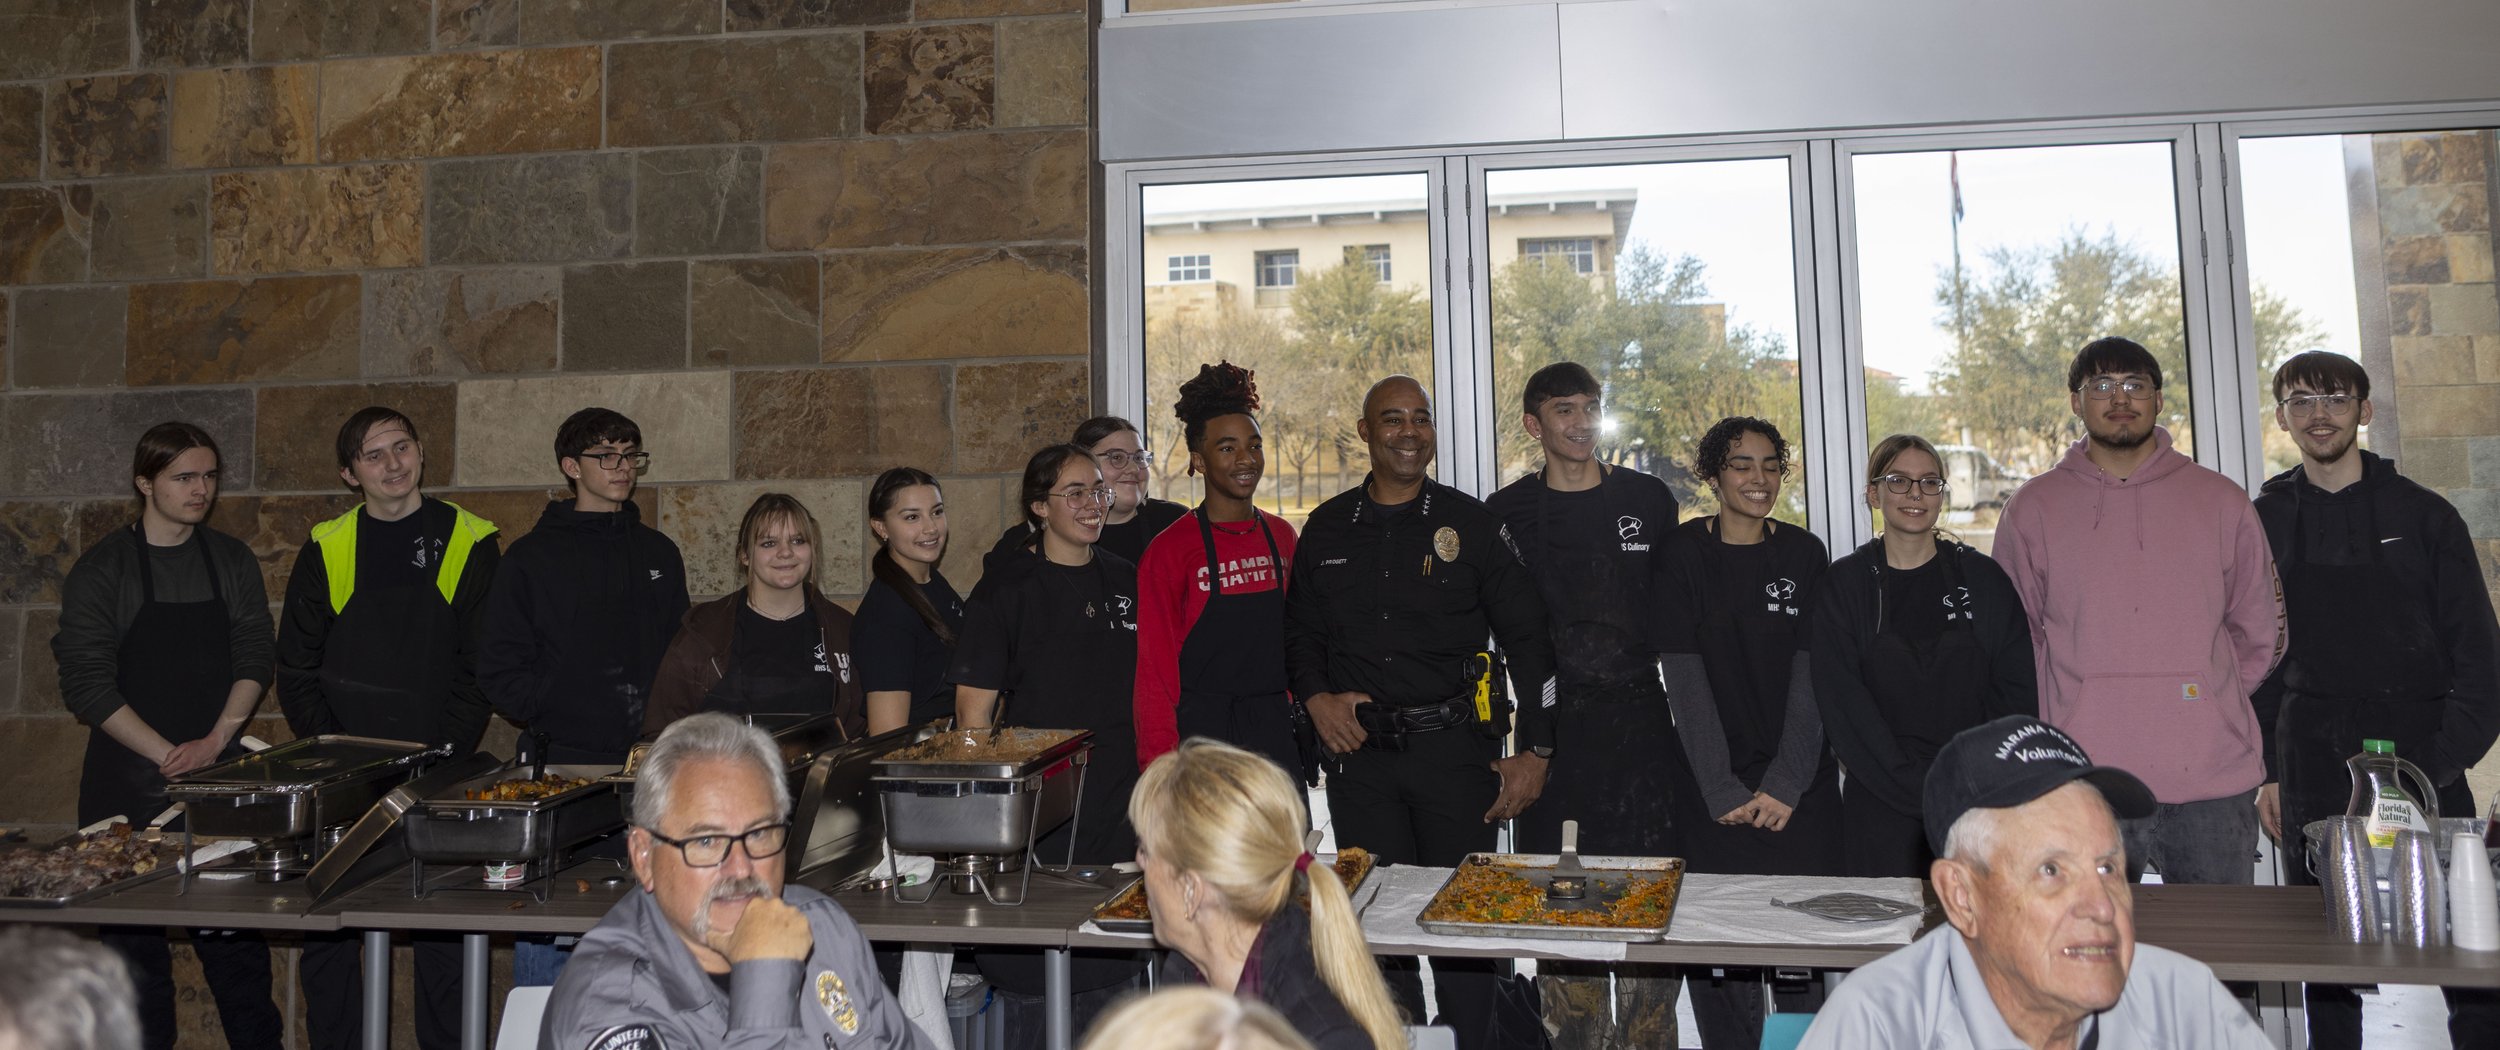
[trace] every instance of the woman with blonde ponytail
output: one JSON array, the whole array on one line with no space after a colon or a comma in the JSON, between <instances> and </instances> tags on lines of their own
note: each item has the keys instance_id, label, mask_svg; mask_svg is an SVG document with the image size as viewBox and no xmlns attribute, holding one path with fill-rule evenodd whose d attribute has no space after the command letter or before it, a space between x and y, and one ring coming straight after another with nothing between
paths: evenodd
<instances>
[{"instance_id":1,"label":"woman with blonde ponytail","mask_svg":"<svg viewBox=\"0 0 2500 1050\"><path fill-rule=\"evenodd\" d=\"M1129 813L1139 837L1138 861L1144 869L1156 939L1185 959L1180 976L1276 1008L1317 1050L1404 1050L1404 1026L1369 951L1346 889L1327 865L1316 865L1300 844L1306 823L1303 797L1285 771L1266 758L1212 740L1193 738L1151 762L1130 798ZM1296 901L1306 887L1310 904L1308 914Z\"/></svg>"}]
</instances>

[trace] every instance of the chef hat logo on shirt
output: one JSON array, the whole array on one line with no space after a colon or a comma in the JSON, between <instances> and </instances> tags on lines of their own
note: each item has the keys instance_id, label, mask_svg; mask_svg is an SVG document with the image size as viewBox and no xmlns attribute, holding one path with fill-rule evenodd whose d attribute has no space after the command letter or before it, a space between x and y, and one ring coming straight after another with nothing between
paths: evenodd
<instances>
[{"instance_id":1,"label":"chef hat logo on shirt","mask_svg":"<svg viewBox=\"0 0 2500 1050\"><path fill-rule=\"evenodd\" d=\"M1643 522L1637 517L1626 515L1618 518L1616 525L1617 532L1620 540L1629 541L1639 537L1643 529Z\"/></svg>"},{"instance_id":2,"label":"chef hat logo on shirt","mask_svg":"<svg viewBox=\"0 0 2500 1050\"><path fill-rule=\"evenodd\" d=\"M1786 577L1765 584L1764 590L1767 596L1777 600L1786 600L1792 598L1796 591L1796 583Z\"/></svg>"}]
</instances>

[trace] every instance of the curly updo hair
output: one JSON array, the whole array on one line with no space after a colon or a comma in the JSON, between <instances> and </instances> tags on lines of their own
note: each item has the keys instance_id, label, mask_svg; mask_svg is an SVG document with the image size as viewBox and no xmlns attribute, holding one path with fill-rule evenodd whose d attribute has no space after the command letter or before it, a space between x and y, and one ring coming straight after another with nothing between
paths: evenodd
<instances>
[{"instance_id":1,"label":"curly updo hair","mask_svg":"<svg viewBox=\"0 0 2500 1050\"><path fill-rule=\"evenodd\" d=\"M1775 425L1760 418L1745 416L1733 416L1722 419L1708 430L1699 442L1693 466L1694 475L1706 482L1715 479L1725 467L1730 448L1746 432L1763 435L1774 447L1782 478L1789 476L1791 463L1790 446Z\"/></svg>"},{"instance_id":2,"label":"curly updo hair","mask_svg":"<svg viewBox=\"0 0 2500 1050\"><path fill-rule=\"evenodd\" d=\"M1202 364L1197 375L1179 386L1179 398L1174 404L1175 415L1184 425L1185 448L1195 450L1204 436L1207 423L1212 419L1231 414L1255 415L1261 404L1252 371L1232 364L1227 360L1214 364Z\"/></svg>"}]
</instances>

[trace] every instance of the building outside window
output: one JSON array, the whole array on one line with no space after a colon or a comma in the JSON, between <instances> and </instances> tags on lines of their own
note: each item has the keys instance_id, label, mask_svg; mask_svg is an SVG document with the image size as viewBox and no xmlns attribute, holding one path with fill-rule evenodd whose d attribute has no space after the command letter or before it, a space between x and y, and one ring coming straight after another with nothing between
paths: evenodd
<instances>
[{"instance_id":1,"label":"building outside window","mask_svg":"<svg viewBox=\"0 0 2500 1050\"><path fill-rule=\"evenodd\" d=\"M1594 274L1597 268L1597 240L1593 238L1547 238L1522 240L1520 247L1521 257L1545 259L1554 264L1568 266L1573 272L1583 275Z\"/></svg>"},{"instance_id":2,"label":"building outside window","mask_svg":"<svg viewBox=\"0 0 2500 1050\"><path fill-rule=\"evenodd\" d=\"M1167 282L1174 283L1202 282L1213 280L1212 256L1204 254L1172 255L1167 257Z\"/></svg>"},{"instance_id":3,"label":"building outside window","mask_svg":"<svg viewBox=\"0 0 2500 1050\"><path fill-rule=\"evenodd\" d=\"M1299 250L1259 251L1255 257L1255 305L1261 307L1282 307L1290 305L1290 294L1297 282L1300 254Z\"/></svg>"},{"instance_id":4,"label":"building outside window","mask_svg":"<svg viewBox=\"0 0 2500 1050\"><path fill-rule=\"evenodd\" d=\"M1386 243L1360 246L1361 260L1372 268L1378 281L1384 284L1392 282L1391 249Z\"/></svg>"}]
</instances>

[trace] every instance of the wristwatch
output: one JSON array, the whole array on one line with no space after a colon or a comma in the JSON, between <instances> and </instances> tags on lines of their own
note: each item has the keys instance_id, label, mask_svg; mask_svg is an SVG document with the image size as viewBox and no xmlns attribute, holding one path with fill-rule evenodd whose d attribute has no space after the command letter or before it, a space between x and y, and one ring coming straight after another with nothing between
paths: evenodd
<instances>
[{"instance_id":1,"label":"wristwatch","mask_svg":"<svg viewBox=\"0 0 2500 1050\"><path fill-rule=\"evenodd\" d=\"M1550 760L1554 752L1554 748L1550 746L1532 745L1527 748L1528 752L1538 758Z\"/></svg>"}]
</instances>

